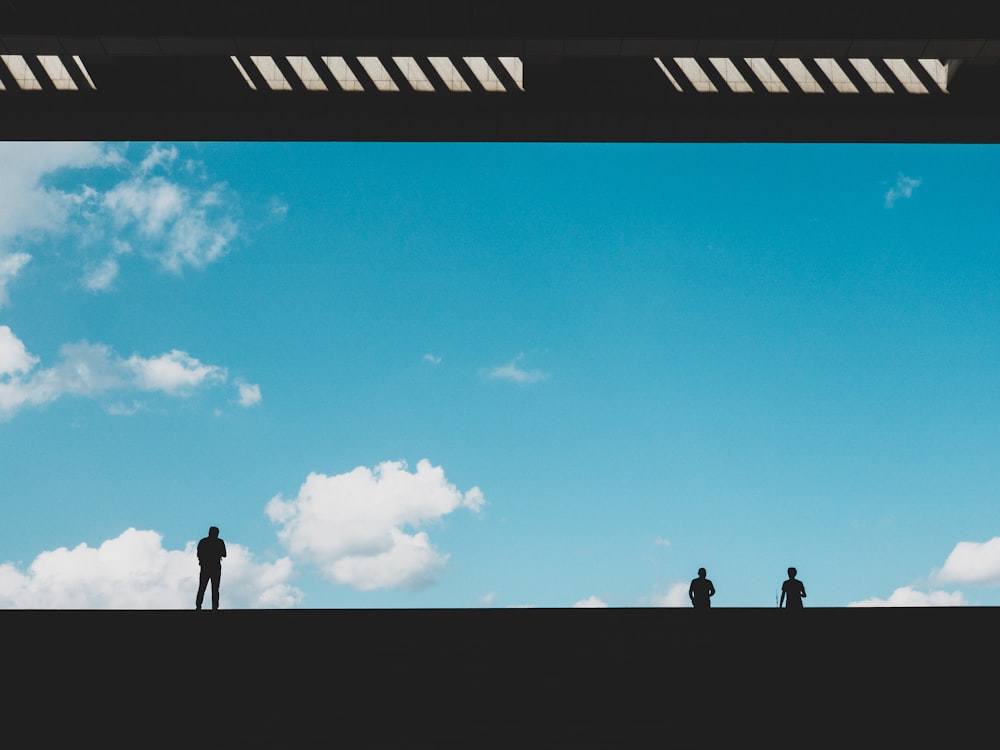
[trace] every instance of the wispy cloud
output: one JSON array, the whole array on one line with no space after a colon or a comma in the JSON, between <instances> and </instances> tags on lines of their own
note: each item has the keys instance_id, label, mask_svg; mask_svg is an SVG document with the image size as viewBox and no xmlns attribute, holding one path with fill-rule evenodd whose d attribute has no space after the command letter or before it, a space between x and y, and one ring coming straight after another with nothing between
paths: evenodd
<instances>
[{"instance_id":1,"label":"wispy cloud","mask_svg":"<svg viewBox=\"0 0 1000 750\"><path fill-rule=\"evenodd\" d=\"M659 536L654 539L654 545L663 547L668 548L671 546L671 542L667 539Z\"/></svg>"},{"instance_id":2,"label":"wispy cloud","mask_svg":"<svg viewBox=\"0 0 1000 750\"><path fill-rule=\"evenodd\" d=\"M921 184L921 180L917 178L912 178L901 174L894 185L888 190L885 196L885 207L890 208L901 198L909 199L912 195L915 189Z\"/></svg>"},{"instance_id":3,"label":"wispy cloud","mask_svg":"<svg viewBox=\"0 0 1000 750\"><path fill-rule=\"evenodd\" d=\"M477 513L486 501L477 486L463 493L446 480L443 469L423 459L411 474L404 462L385 461L372 469L362 466L340 475L310 474L292 499L274 498L266 505L266 514L279 528L278 534L294 560L317 565L329 580L361 590L404 588L416 589L432 584L450 557L433 546L427 533L419 528L436 522L461 507Z\"/></svg>"},{"instance_id":4,"label":"wispy cloud","mask_svg":"<svg viewBox=\"0 0 1000 750\"><path fill-rule=\"evenodd\" d=\"M0 608L36 609L192 609L198 584L198 566L194 541L188 542L182 551L163 548L161 535L154 531L128 528L117 537L92 548L83 542L71 549L64 547L42 552L24 570L10 562L0 565ZM257 562L247 548L230 542L224 566L225 591L223 605L228 608L287 608L302 602L303 594L289 583L293 572L292 561L286 557L270 562Z\"/></svg>"},{"instance_id":5,"label":"wispy cloud","mask_svg":"<svg viewBox=\"0 0 1000 750\"><path fill-rule=\"evenodd\" d=\"M423 355L422 361L429 364L434 365L438 365L442 363L442 357L434 355L429 353Z\"/></svg>"},{"instance_id":6,"label":"wispy cloud","mask_svg":"<svg viewBox=\"0 0 1000 750\"><path fill-rule=\"evenodd\" d=\"M848 607L931 607L954 606L967 606L967 601L960 591L948 592L937 590L924 592L909 586L896 588L887 599L873 598L849 603Z\"/></svg>"},{"instance_id":7,"label":"wispy cloud","mask_svg":"<svg viewBox=\"0 0 1000 750\"><path fill-rule=\"evenodd\" d=\"M549 375L541 370L536 369L532 370L527 370L522 368L519 363L523 359L524 355L522 354L506 364L489 368L485 370L485 374L488 378L508 381L520 384L528 384L538 382L546 379Z\"/></svg>"},{"instance_id":8,"label":"wispy cloud","mask_svg":"<svg viewBox=\"0 0 1000 750\"><path fill-rule=\"evenodd\" d=\"M24 344L8 326L0 326L0 420L7 419L24 407L42 405L70 395L93 398L105 395L133 392L157 392L176 397L184 397L203 387L225 383L228 378L227 368L204 363L184 351L176 350L150 357L135 354L126 358L119 356L108 345L83 341L63 345L60 350L60 360L50 367L39 367L40 359L29 352ZM136 404L123 408L120 403L109 408L112 414L134 413Z\"/></svg>"}]
</instances>

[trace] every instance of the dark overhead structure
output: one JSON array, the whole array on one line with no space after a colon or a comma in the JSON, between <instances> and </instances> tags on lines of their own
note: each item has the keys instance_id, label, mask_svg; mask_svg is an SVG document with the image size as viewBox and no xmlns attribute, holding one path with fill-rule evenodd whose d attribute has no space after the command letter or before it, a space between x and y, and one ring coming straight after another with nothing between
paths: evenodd
<instances>
[{"instance_id":1,"label":"dark overhead structure","mask_svg":"<svg viewBox=\"0 0 1000 750\"><path fill-rule=\"evenodd\" d=\"M148 3L0 0L0 138L7 140L171 140L747 142L907 142L994 143L1000 141L1000 4L959 0L935 6L901 2L699 2L495 0L339 0L334 3L184 0L163 5Z\"/></svg>"}]
</instances>

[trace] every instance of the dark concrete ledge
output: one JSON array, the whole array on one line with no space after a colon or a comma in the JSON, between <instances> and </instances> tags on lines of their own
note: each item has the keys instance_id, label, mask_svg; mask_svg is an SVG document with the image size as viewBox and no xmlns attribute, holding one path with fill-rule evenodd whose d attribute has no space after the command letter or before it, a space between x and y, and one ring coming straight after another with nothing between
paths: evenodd
<instances>
[{"instance_id":1,"label":"dark concrete ledge","mask_svg":"<svg viewBox=\"0 0 1000 750\"><path fill-rule=\"evenodd\" d=\"M717 609L704 613L691 610L631 609L177 611L3 611L0 623L7 647L3 702L7 733L41 747L91 740L100 747L193 746L281 748L332 747L644 747L659 744L687 747L774 746L872 746L878 742L958 745L993 730L992 686L1000 610L991 608L932 609Z\"/></svg>"}]
</instances>

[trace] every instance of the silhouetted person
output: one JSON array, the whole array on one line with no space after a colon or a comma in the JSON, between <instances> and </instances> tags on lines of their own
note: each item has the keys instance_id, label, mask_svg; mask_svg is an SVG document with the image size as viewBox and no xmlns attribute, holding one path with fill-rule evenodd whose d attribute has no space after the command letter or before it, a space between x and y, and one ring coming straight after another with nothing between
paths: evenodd
<instances>
[{"instance_id":1,"label":"silhouetted person","mask_svg":"<svg viewBox=\"0 0 1000 750\"><path fill-rule=\"evenodd\" d=\"M227 556L225 542L219 537L219 531L218 527L213 526L209 528L208 536L200 540L197 547L197 554L200 567L200 577L199 586L196 598L196 609L201 610L205 592L210 581L211 583L212 609L216 611L219 607L219 593L221 574L221 559Z\"/></svg>"},{"instance_id":2,"label":"silhouetted person","mask_svg":"<svg viewBox=\"0 0 1000 750\"><path fill-rule=\"evenodd\" d=\"M803 609L802 599L806 598L806 592L803 583L796 578L797 570L793 567L787 568L788 578L782 585L779 608L784 605L786 609Z\"/></svg>"},{"instance_id":3,"label":"silhouetted person","mask_svg":"<svg viewBox=\"0 0 1000 750\"><path fill-rule=\"evenodd\" d=\"M698 568L698 577L692 580L689 587L689 597L694 608L697 609L706 609L711 607L711 598L716 593L712 581L706 578L707 573L705 568Z\"/></svg>"}]
</instances>

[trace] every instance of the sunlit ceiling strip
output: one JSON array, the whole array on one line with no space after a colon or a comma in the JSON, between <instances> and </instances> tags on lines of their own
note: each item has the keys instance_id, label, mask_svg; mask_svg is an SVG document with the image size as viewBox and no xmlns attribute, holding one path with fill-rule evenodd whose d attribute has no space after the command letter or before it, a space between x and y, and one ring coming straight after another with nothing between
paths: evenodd
<instances>
[{"instance_id":1,"label":"sunlit ceiling strip","mask_svg":"<svg viewBox=\"0 0 1000 750\"><path fill-rule=\"evenodd\" d=\"M395 57L394 55L393 60L413 90L420 92L430 92L434 91L433 85L413 57Z\"/></svg>"},{"instance_id":2,"label":"sunlit ceiling strip","mask_svg":"<svg viewBox=\"0 0 1000 750\"><path fill-rule=\"evenodd\" d=\"M791 77L804 93L823 93L822 87L812 75L800 58L779 58L779 62L785 67Z\"/></svg>"},{"instance_id":3,"label":"sunlit ceiling strip","mask_svg":"<svg viewBox=\"0 0 1000 750\"><path fill-rule=\"evenodd\" d=\"M519 90L524 91L523 70L523 63L520 57L498 57L499 61L511 76Z\"/></svg>"},{"instance_id":4,"label":"sunlit ceiling strip","mask_svg":"<svg viewBox=\"0 0 1000 750\"><path fill-rule=\"evenodd\" d=\"M743 58L752 71L764 86L769 93L788 93L788 90L775 71L764 58Z\"/></svg>"},{"instance_id":5,"label":"sunlit ceiling strip","mask_svg":"<svg viewBox=\"0 0 1000 750\"><path fill-rule=\"evenodd\" d=\"M73 79L70 73L58 56L50 55L38 55L37 59L44 69L55 87L59 90L66 91L71 91L78 90L78 86Z\"/></svg>"},{"instance_id":6,"label":"sunlit ceiling strip","mask_svg":"<svg viewBox=\"0 0 1000 750\"><path fill-rule=\"evenodd\" d=\"M287 56L286 60L307 89L311 91L328 91L328 88L308 58L304 56Z\"/></svg>"},{"instance_id":7,"label":"sunlit ceiling strip","mask_svg":"<svg viewBox=\"0 0 1000 750\"><path fill-rule=\"evenodd\" d=\"M231 60L251 89L255 90L257 89L256 85L244 67L237 58L236 56L231 56Z\"/></svg>"},{"instance_id":8,"label":"sunlit ceiling strip","mask_svg":"<svg viewBox=\"0 0 1000 750\"><path fill-rule=\"evenodd\" d=\"M399 88L381 61L376 57L357 57L358 62L360 63L379 91L390 92L394 92L399 91Z\"/></svg>"},{"instance_id":9,"label":"sunlit ceiling strip","mask_svg":"<svg viewBox=\"0 0 1000 750\"><path fill-rule=\"evenodd\" d=\"M928 90L905 60L897 58L885 58L883 61L908 92L915 94L929 94Z\"/></svg>"},{"instance_id":10,"label":"sunlit ceiling strip","mask_svg":"<svg viewBox=\"0 0 1000 750\"><path fill-rule=\"evenodd\" d=\"M860 93L856 87L836 61L832 58L816 58L815 61L820 68L830 81L840 93Z\"/></svg>"},{"instance_id":11,"label":"sunlit ceiling strip","mask_svg":"<svg viewBox=\"0 0 1000 750\"><path fill-rule=\"evenodd\" d=\"M892 87L879 72L870 59L864 58L850 58L850 62L873 92L877 94L893 93Z\"/></svg>"},{"instance_id":12,"label":"sunlit ceiling strip","mask_svg":"<svg viewBox=\"0 0 1000 750\"><path fill-rule=\"evenodd\" d=\"M948 93L950 65L939 60L935 59L920 59L919 62L933 79L943 93Z\"/></svg>"},{"instance_id":13,"label":"sunlit ceiling strip","mask_svg":"<svg viewBox=\"0 0 1000 750\"><path fill-rule=\"evenodd\" d=\"M81 73L82 73L91 89L96 90L95 84L82 60L78 55L74 55L72 59L78 67Z\"/></svg>"},{"instance_id":14,"label":"sunlit ceiling strip","mask_svg":"<svg viewBox=\"0 0 1000 750\"><path fill-rule=\"evenodd\" d=\"M470 92L471 90L467 83L449 58L445 57L429 57L428 60L447 87L453 92Z\"/></svg>"},{"instance_id":15,"label":"sunlit ceiling strip","mask_svg":"<svg viewBox=\"0 0 1000 750\"><path fill-rule=\"evenodd\" d=\"M735 93L752 93L753 90L734 63L731 58L710 57L709 60L725 81L731 90Z\"/></svg>"},{"instance_id":16,"label":"sunlit ceiling strip","mask_svg":"<svg viewBox=\"0 0 1000 750\"><path fill-rule=\"evenodd\" d=\"M506 89L501 81L484 57L464 57L463 59L469 67L486 92L505 92Z\"/></svg>"},{"instance_id":17,"label":"sunlit ceiling strip","mask_svg":"<svg viewBox=\"0 0 1000 750\"><path fill-rule=\"evenodd\" d=\"M346 92L359 92L365 90L362 84L348 65L343 57L335 56L323 56L321 59L335 79L340 87Z\"/></svg>"},{"instance_id":18,"label":"sunlit ceiling strip","mask_svg":"<svg viewBox=\"0 0 1000 750\"><path fill-rule=\"evenodd\" d=\"M675 78L659 57L654 57L654 59L660 69L678 92L683 92L683 89Z\"/></svg>"},{"instance_id":19,"label":"sunlit ceiling strip","mask_svg":"<svg viewBox=\"0 0 1000 750\"><path fill-rule=\"evenodd\" d=\"M717 92L717 89L708 76L694 58L686 57L675 57L674 60L683 73L690 81L697 91L706 93L711 92Z\"/></svg>"},{"instance_id":20,"label":"sunlit ceiling strip","mask_svg":"<svg viewBox=\"0 0 1000 750\"><path fill-rule=\"evenodd\" d=\"M293 88L270 56L251 56L251 60L257 68L268 85L270 89L281 91L289 91Z\"/></svg>"},{"instance_id":21,"label":"sunlit ceiling strip","mask_svg":"<svg viewBox=\"0 0 1000 750\"><path fill-rule=\"evenodd\" d=\"M0 55L0 58L6 66L8 70L18 85L23 90L41 90L42 86L30 69L22 56L18 55Z\"/></svg>"}]
</instances>

